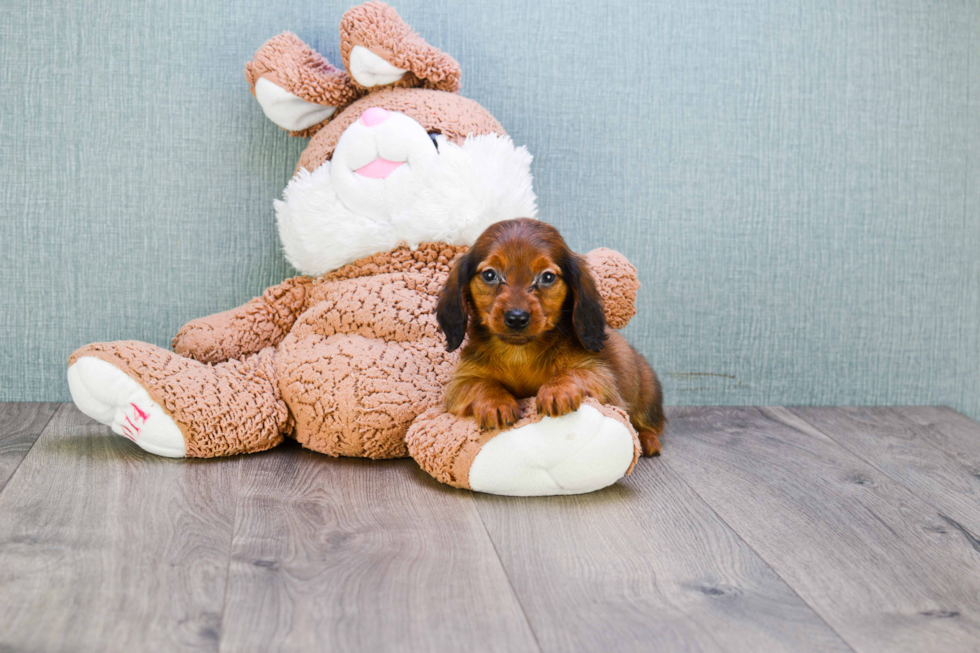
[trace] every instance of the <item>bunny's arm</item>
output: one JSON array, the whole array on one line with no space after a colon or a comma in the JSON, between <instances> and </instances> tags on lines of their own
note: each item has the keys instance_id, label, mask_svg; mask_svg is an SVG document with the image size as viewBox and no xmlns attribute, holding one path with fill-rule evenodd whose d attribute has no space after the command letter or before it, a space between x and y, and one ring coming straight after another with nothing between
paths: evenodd
<instances>
[{"instance_id":1,"label":"bunny's arm","mask_svg":"<svg viewBox=\"0 0 980 653\"><path fill-rule=\"evenodd\" d=\"M269 288L261 295L234 309L190 321L181 328L173 339L172 348L175 353L206 363L217 363L255 353L267 347L277 345L290 331L297 318L306 308L309 291L313 283L313 278L299 276L287 280L280 284Z\"/></svg>"},{"instance_id":2,"label":"bunny's arm","mask_svg":"<svg viewBox=\"0 0 980 653\"><path fill-rule=\"evenodd\" d=\"M603 306L607 324L613 329L621 329L626 326L635 313L635 304L639 283L636 268L620 253L607 248L598 248L589 252L585 258L594 278L601 297L603 298Z\"/></svg>"}]
</instances>

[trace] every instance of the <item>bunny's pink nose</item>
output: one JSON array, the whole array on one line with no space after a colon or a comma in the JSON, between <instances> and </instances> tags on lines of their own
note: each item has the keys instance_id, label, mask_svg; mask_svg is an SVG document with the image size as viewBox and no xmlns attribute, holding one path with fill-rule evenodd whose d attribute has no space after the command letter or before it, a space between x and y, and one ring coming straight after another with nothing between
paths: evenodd
<instances>
[{"instance_id":1,"label":"bunny's pink nose","mask_svg":"<svg viewBox=\"0 0 980 653\"><path fill-rule=\"evenodd\" d=\"M390 114L387 110L379 107L371 107L364 112L360 117L360 121L367 127L372 127L380 124L389 118Z\"/></svg>"}]
</instances>

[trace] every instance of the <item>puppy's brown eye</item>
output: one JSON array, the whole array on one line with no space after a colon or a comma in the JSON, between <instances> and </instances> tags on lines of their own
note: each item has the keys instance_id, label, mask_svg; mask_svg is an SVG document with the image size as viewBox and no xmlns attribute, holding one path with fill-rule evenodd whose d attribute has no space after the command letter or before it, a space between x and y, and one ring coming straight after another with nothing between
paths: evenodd
<instances>
[{"instance_id":1,"label":"puppy's brown eye","mask_svg":"<svg viewBox=\"0 0 980 653\"><path fill-rule=\"evenodd\" d=\"M491 269L487 269L482 272L481 276L484 281L489 284L493 284L497 282L498 276L496 272Z\"/></svg>"},{"instance_id":2,"label":"puppy's brown eye","mask_svg":"<svg viewBox=\"0 0 980 653\"><path fill-rule=\"evenodd\" d=\"M437 137L440 133L435 131L428 132L428 136L438 152L439 150L439 146L438 142Z\"/></svg>"},{"instance_id":3,"label":"puppy's brown eye","mask_svg":"<svg viewBox=\"0 0 980 653\"><path fill-rule=\"evenodd\" d=\"M556 281L557 277L554 273L550 272L546 272L541 275L539 282L539 285L544 286L550 286Z\"/></svg>"}]
</instances>

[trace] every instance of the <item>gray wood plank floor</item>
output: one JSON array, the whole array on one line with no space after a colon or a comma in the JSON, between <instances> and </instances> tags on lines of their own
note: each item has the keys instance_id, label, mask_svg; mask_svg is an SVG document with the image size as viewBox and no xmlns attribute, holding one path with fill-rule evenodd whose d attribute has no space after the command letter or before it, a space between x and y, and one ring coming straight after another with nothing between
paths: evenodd
<instances>
[{"instance_id":1,"label":"gray wood plank floor","mask_svg":"<svg viewBox=\"0 0 980 653\"><path fill-rule=\"evenodd\" d=\"M980 651L980 424L945 408L672 408L662 458L642 460L630 478L594 495L529 499L495 497L454 490L431 481L411 460L383 462L326 458L289 444L264 454L211 461L177 461L154 457L81 415L72 405L0 404L0 651L388 651L943 651Z\"/></svg>"},{"instance_id":2,"label":"gray wood plank floor","mask_svg":"<svg viewBox=\"0 0 980 653\"><path fill-rule=\"evenodd\" d=\"M59 404L45 403L0 403L0 493L6 484L57 410Z\"/></svg>"}]
</instances>

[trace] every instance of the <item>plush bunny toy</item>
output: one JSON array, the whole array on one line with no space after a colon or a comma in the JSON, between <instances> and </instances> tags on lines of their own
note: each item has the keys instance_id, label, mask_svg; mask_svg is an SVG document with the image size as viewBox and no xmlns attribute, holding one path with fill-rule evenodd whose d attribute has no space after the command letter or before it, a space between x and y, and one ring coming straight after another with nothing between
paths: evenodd
<instances>
[{"instance_id":1,"label":"plush bunny toy","mask_svg":"<svg viewBox=\"0 0 980 653\"><path fill-rule=\"evenodd\" d=\"M528 152L515 146L494 117L474 101L459 96L460 71L456 60L423 42L386 4L372 1L347 11L341 22L341 53L347 73L338 70L289 32L263 44L245 70L253 93L269 119L295 136L312 137L275 211L287 260L303 275L289 279L236 309L189 322L173 339L173 352L136 341L89 344L71 354L67 376L73 400L81 411L154 454L176 457L213 457L266 450L291 436L310 449L330 455L383 459L410 455L432 476L449 485L498 494L539 495L589 492L612 484L631 469L640 451L636 435L622 410L589 400L577 411L559 418L538 418L532 398L523 402L524 417L507 431L482 432L472 419L458 419L442 411L442 393L458 358L447 351L433 313L438 293L455 258L492 222L536 214ZM631 319L637 286L635 270L619 253L599 248L586 257L603 295L609 325L620 329Z\"/></svg>"}]
</instances>

